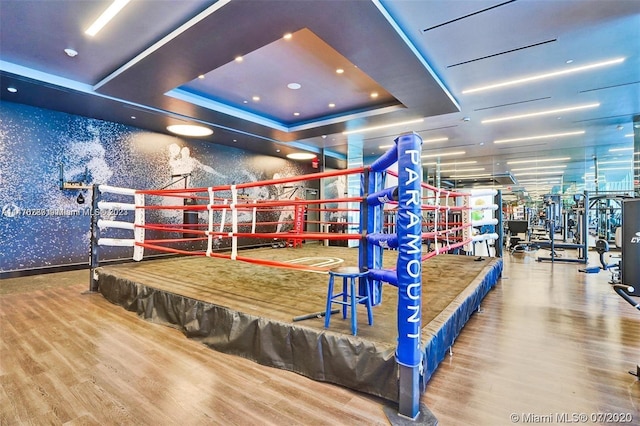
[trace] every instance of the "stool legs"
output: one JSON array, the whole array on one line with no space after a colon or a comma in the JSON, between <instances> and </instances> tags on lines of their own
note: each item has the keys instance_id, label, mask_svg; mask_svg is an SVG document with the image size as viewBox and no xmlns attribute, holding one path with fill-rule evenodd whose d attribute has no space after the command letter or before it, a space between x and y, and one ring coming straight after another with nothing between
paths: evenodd
<instances>
[{"instance_id":1,"label":"stool legs","mask_svg":"<svg viewBox=\"0 0 640 426\"><path fill-rule=\"evenodd\" d=\"M350 290L351 300L350 298L351 306L351 326L353 335L357 335L357 321L356 308L358 300L358 294L356 290L356 281L355 277L350 277ZM346 282L346 277L345 280Z\"/></svg>"},{"instance_id":2,"label":"stool legs","mask_svg":"<svg viewBox=\"0 0 640 426\"><path fill-rule=\"evenodd\" d=\"M334 276L330 274L328 285L327 299L325 315L325 328L329 328L331 316L332 301L333 297L334 280Z\"/></svg>"},{"instance_id":3,"label":"stool legs","mask_svg":"<svg viewBox=\"0 0 640 426\"><path fill-rule=\"evenodd\" d=\"M364 301L367 309L368 321L369 325L373 325L373 318L371 298L369 285L365 282L364 288L366 293L363 296L358 293L357 277L351 276L342 276L342 292L334 295L334 275L330 274L328 286L325 316L325 328L329 328L331 317L331 309L333 303L338 303L342 305L342 315L345 320L348 315L347 309L351 308L351 327L353 335L357 335L357 305Z\"/></svg>"}]
</instances>

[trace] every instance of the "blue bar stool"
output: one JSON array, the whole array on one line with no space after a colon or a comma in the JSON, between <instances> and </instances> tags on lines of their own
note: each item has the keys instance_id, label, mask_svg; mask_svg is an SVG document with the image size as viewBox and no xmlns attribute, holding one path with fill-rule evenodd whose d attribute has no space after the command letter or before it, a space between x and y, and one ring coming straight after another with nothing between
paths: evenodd
<instances>
[{"instance_id":1,"label":"blue bar stool","mask_svg":"<svg viewBox=\"0 0 640 426\"><path fill-rule=\"evenodd\" d=\"M362 278L368 276L368 271L352 266L344 266L329 270L329 279L325 317L325 328L329 328L331 316L331 308L334 303L342 305L343 320L347 318L347 307L351 306L351 326L353 335L357 335L357 328L356 305L364 301L367 308L369 326L373 324L372 306L371 301L370 291L368 283L364 286L366 294L362 295L358 293L357 278ZM334 277L342 277L343 281L342 292L334 294Z\"/></svg>"}]
</instances>

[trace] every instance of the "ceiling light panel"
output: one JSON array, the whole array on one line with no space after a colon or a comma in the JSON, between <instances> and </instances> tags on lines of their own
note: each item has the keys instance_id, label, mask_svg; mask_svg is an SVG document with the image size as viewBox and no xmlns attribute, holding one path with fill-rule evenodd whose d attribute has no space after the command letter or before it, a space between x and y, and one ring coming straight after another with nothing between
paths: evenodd
<instances>
[{"instance_id":1,"label":"ceiling light panel","mask_svg":"<svg viewBox=\"0 0 640 426\"><path fill-rule=\"evenodd\" d=\"M97 19L89 26L85 32L85 34L93 37L100 31L104 28L104 26L112 20L117 14L121 12L124 7L131 1L129 0L114 0Z\"/></svg>"},{"instance_id":2,"label":"ceiling light panel","mask_svg":"<svg viewBox=\"0 0 640 426\"><path fill-rule=\"evenodd\" d=\"M466 151L454 151L452 152L444 152L432 154L425 154L421 155L421 158L433 158L449 156L464 155L466 154Z\"/></svg>"},{"instance_id":3,"label":"ceiling light panel","mask_svg":"<svg viewBox=\"0 0 640 426\"><path fill-rule=\"evenodd\" d=\"M523 84L550 78L558 77L580 72L618 64L624 62L625 58L615 58L608 60L564 69L515 79L474 88L468 89L462 91L463 94L469 94Z\"/></svg>"},{"instance_id":4,"label":"ceiling light panel","mask_svg":"<svg viewBox=\"0 0 640 426\"><path fill-rule=\"evenodd\" d=\"M520 164L543 163L547 162L562 161L567 161L571 160L571 157L557 157L553 158L545 158L537 159L517 160L513 160L507 161L507 165Z\"/></svg>"},{"instance_id":5,"label":"ceiling light panel","mask_svg":"<svg viewBox=\"0 0 640 426\"><path fill-rule=\"evenodd\" d=\"M568 132L560 133L548 134L532 136L513 138L508 139L494 140L494 143L498 144L502 143L515 142L528 141L537 140L558 138L572 136L581 135L585 133L584 129L579 131Z\"/></svg>"},{"instance_id":6,"label":"ceiling light panel","mask_svg":"<svg viewBox=\"0 0 640 426\"><path fill-rule=\"evenodd\" d=\"M210 129L202 126L194 125L171 125L167 127L167 130L175 134L186 136L197 137L207 136L213 134L213 131Z\"/></svg>"},{"instance_id":7,"label":"ceiling light panel","mask_svg":"<svg viewBox=\"0 0 640 426\"><path fill-rule=\"evenodd\" d=\"M520 114L511 116L507 116L490 119L486 119L481 121L482 124L487 124L504 121L535 117L561 113L600 107L600 103L590 103L588 104L578 105L570 107L538 111L524 114Z\"/></svg>"}]
</instances>

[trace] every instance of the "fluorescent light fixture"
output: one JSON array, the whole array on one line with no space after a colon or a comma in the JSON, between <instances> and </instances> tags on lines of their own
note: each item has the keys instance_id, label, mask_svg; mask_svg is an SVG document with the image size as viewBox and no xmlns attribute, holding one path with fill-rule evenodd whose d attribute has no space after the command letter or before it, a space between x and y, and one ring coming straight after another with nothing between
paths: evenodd
<instances>
[{"instance_id":1,"label":"fluorescent light fixture","mask_svg":"<svg viewBox=\"0 0 640 426\"><path fill-rule=\"evenodd\" d=\"M584 134L585 133L586 132L583 130L578 131L561 133L549 134L517 138L497 140L494 140L494 143L498 144L500 143L515 142L537 140L542 139L546 139Z\"/></svg>"},{"instance_id":2,"label":"fluorescent light fixture","mask_svg":"<svg viewBox=\"0 0 640 426\"><path fill-rule=\"evenodd\" d=\"M547 178L542 178L542 180L540 179L518 179L519 184L520 183L537 184L549 184L560 183L562 179L558 178L551 179Z\"/></svg>"},{"instance_id":3,"label":"fluorescent light fixture","mask_svg":"<svg viewBox=\"0 0 640 426\"><path fill-rule=\"evenodd\" d=\"M550 110L546 110L530 113L511 116L508 116L491 119L482 120L481 123L484 124L493 123L503 121L525 118L535 117L540 116L560 113L579 110L592 108L599 107L601 103L591 103L589 104L579 105L571 107L562 108Z\"/></svg>"},{"instance_id":4,"label":"fluorescent light fixture","mask_svg":"<svg viewBox=\"0 0 640 426\"><path fill-rule=\"evenodd\" d=\"M602 161L598 161L598 165L609 164L627 164L632 161L629 159L627 160L620 160Z\"/></svg>"},{"instance_id":5,"label":"fluorescent light fixture","mask_svg":"<svg viewBox=\"0 0 640 426\"><path fill-rule=\"evenodd\" d=\"M625 134L624 137L634 137L634 134L632 133L628 134Z\"/></svg>"},{"instance_id":6,"label":"fluorescent light fixture","mask_svg":"<svg viewBox=\"0 0 640 426\"><path fill-rule=\"evenodd\" d=\"M566 165L554 165L552 166L540 166L534 167L516 168L512 168L511 171L525 171L532 170L549 169L566 168Z\"/></svg>"},{"instance_id":7,"label":"fluorescent light fixture","mask_svg":"<svg viewBox=\"0 0 640 426\"><path fill-rule=\"evenodd\" d=\"M631 171L631 167L611 167L609 168L599 168L598 172L605 171L614 171L625 170L630 172Z\"/></svg>"},{"instance_id":8,"label":"fluorescent light fixture","mask_svg":"<svg viewBox=\"0 0 640 426\"><path fill-rule=\"evenodd\" d=\"M551 175L560 175L564 174L564 171L547 171L543 172L530 172L514 174L512 175L516 177L523 176L530 176Z\"/></svg>"},{"instance_id":9,"label":"fluorescent light fixture","mask_svg":"<svg viewBox=\"0 0 640 426\"><path fill-rule=\"evenodd\" d=\"M475 160L472 160L468 161L455 162L445 163L440 163L441 166L453 166L464 165L475 164L478 162ZM439 163L437 162L424 162L421 164L426 165L436 165Z\"/></svg>"},{"instance_id":10,"label":"fluorescent light fixture","mask_svg":"<svg viewBox=\"0 0 640 426\"><path fill-rule=\"evenodd\" d=\"M427 154L421 155L421 158L434 158L448 156L462 155L466 154L466 151L454 151L452 152L441 153L435 154Z\"/></svg>"},{"instance_id":11,"label":"fluorescent light fixture","mask_svg":"<svg viewBox=\"0 0 640 426\"><path fill-rule=\"evenodd\" d=\"M567 161L572 159L569 157L557 157L555 158L531 159L529 160L519 160L507 161L507 165L520 164L540 163L543 162L563 161Z\"/></svg>"},{"instance_id":12,"label":"fluorescent light fixture","mask_svg":"<svg viewBox=\"0 0 640 426\"><path fill-rule=\"evenodd\" d=\"M114 0L112 4L97 18L85 32L85 34L93 37L131 1L129 0Z\"/></svg>"},{"instance_id":13,"label":"fluorescent light fixture","mask_svg":"<svg viewBox=\"0 0 640 426\"><path fill-rule=\"evenodd\" d=\"M399 122L383 125L368 127L360 129L353 130L347 131L342 132L343 135L347 135L351 134L362 133L370 131L383 129L398 126L423 122L424 118L409 120L407 121Z\"/></svg>"},{"instance_id":14,"label":"fluorescent light fixture","mask_svg":"<svg viewBox=\"0 0 640 426\"><path fill-rule=\"evenodd\" d=\"M295 160L309 160L315 158L316 158L316 154L310 153L305 153L299 152L297 153L291 153L286 155L287 158Z\"/></svg>"},{"instance_id":15,"label":"fluorescent light fixture","mask_svg":"<svg viewBox=\"0 0 640 426\"><path fill-rule=\"evenodd\" d=\"M608 150L608 152L617 152L628 151L632 151L635 149L632 147L628 147L630 148L613 148Z\"/></svg>"},{"instance_id":16,"label":"fluorescent light fixture","mask_svg":"<svg viewBox=\"0 0 640 426\"><path fill-rule=\"evenodd\" d=\"M622 57L595 63L589 64L583 66L573 67L557 71L534 75L530 76L488 85L469 89L462 91L463 94L469 94L494 89L521 84L544 79L556 77L592 69L600 67L618 64L623 62L626 58Z\"/></svg>"},{"instance_id":17,"label":"fluorescent light fixture","mask_svg":"<svg viewBox=\"0 0 640 426\"><path fill-rule=\"evenodd\" d=\"M212 130L202 126L194 125L171 125L167 126L167 130L175 134L186 136L196 137L207 136L213 134Z\"/></svg>"},{"instance_id":18,"label":"fluorescent light fixture","mask_svg":"<svg viewBox=\"0 0 640 426\"><path fill-rule=\"evenodd\" d=\"M483 171L487 170L483 167L480 167L476 168L464 168L456 169L440 170L441 173L445 173L468 172Z\"/></svg>"},{"instance_id":19,"label":"fluorescent light fixture","mask_svg":"<svg viewBox=\"0 0 640 426\"><path fill-rule=\"evenodd\" d=\"M429 143L447 141L448 139L448 137L438 137L440 138L425 139L424 138L423 143Z\"/></svg>"},{"instance_id":20,"label":"fluorescent light fixture","mask_svg":"<svg viewBox=\"0 0 640 426\"><path fill-rule=\"evenodd\" d=\"M487 174L481 174L461 175L452 175L448 176L448 178L459 179L469 179L478 178L489 177L493 175L489 173L485 173Z\"/></svg>"}]
</instances>

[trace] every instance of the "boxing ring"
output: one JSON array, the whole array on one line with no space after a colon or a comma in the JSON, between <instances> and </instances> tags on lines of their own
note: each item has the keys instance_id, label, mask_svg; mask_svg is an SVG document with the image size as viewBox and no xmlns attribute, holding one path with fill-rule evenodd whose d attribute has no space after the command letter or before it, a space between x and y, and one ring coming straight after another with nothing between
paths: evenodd
<instances>
[{"instance_id":1,"label":"boxing ring","mask_svg":"<svg viewBox=\"0 0 640 426\"><path fill-rule=\"evenodd\" d=\"M368 167L217 187L156 191L100 186L94 188L93 203L96 209L134 211L134 222L95 218L92 224L91 277L90 290L100 292L107 299L152 321L180 328L185 335L215 349L302 374L313 379L330 382L398 402L400 416L416 419L425 409L418 400L432 374L452 346L461 329L502 274L502 259L446 254L461 251L471 255L477 243L501 239L495 232L477 232L481 228L502 226L495 218L474 216L474 212L491 213L499 208L495 203L473 204L474 196L496 196L494 192L461 193L442 190L422 183L421 140L415 133L398 136L392 149ZM361 310L357 335L352 335L349 320L336 316L327 330L324 325L328 270L343 265L357 266L368 273L359 281L360 293L368 285L373 303L373 325L367 325ZM243 195L248 188L314 181L349 174L360 178L360 196L335 199L251 199ZM306 231L315 225L304 217L311 211L326 213L334 204L347 205L352 232L337 234ZM100 249L107 246L132 246L133 260L142 260L146 251L170 253L180 257L99 267ZM198 213L198 223L150 223L153 210L168 209ZM325 247L317 242L357 240L357 247ZM187 202L172 205L148 203L159 196ZM263 242L264 248L242 248L247 239ZM387 185L395 177L397 185Z\"/></svg>"}]
</instances>

